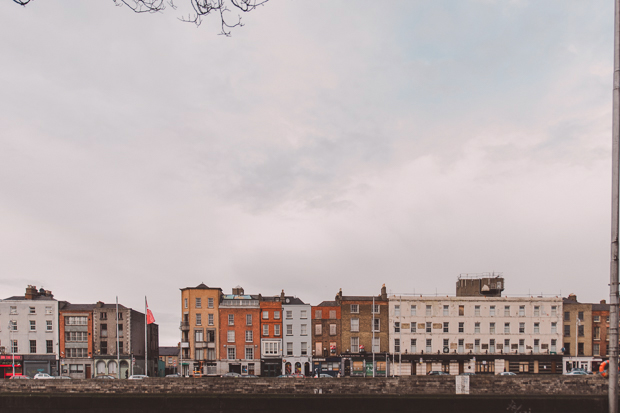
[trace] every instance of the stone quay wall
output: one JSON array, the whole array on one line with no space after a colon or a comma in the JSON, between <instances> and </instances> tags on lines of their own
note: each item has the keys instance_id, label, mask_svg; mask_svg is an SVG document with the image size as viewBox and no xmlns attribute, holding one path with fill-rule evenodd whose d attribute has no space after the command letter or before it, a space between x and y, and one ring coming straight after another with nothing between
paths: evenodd
<instances>
[{"instance_id":1,"label":"stone quay wall","mask_svg":"<svg viewBox=\"0 0 620 413\"><path fill-rule=\"evenodd\" d=\"M215 378L150 378L143 380L101 380L97 379L77 380L0 380L0 394L20 393L89 394L186 394L205 395L212 394L233 395L237 394L262 395L309 395L318 394L343 395L455 395L457 376L408 376L391 378ZM602 396L608 393L608 380L599 376L543 376L533 375L511 376L480 376L469 376L469 394L483 396L531 395L584 396Z\"/></svg>"}]
</instances>

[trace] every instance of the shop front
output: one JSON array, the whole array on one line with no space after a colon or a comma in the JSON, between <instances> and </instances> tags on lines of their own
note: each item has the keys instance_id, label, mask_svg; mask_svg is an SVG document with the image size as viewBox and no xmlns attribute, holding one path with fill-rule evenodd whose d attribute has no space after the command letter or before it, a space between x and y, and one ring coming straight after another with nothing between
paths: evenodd
<instances>
[{"instance_id":1,"label":"shop front","mask_svg":"<svg viewBox=\"0 0 620 413\"><path fill-rule=\"evenodd\" d=\"M16 376L23 375L23 367L22 363L23 361L21 355L17 355L13 357L12 355L0 355L0 378L10 378L13 374L13 367Z\"/></svg>"}]
</instances>

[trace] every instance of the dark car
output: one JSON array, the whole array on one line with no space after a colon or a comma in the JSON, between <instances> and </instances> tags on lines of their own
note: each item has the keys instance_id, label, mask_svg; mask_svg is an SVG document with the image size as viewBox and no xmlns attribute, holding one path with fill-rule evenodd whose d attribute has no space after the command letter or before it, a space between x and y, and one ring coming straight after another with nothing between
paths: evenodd
<instances>
[{"instance_id":1,"label":"dark car","mask_svg":"<svg viewBox=\"0 0 620 413\"><path fill-rule=\"evenodd\" d=\"M18 380L25 379L32 379L28 376L24 375L13 375L15 376L11 376L10 379Z\"/></svg>"},{"instance_id":2,"label":"dark car","mask_svg":"<svg viewBox=\"0 0 620 413\"><path fill-rule=\"evenodd\" d=\"M238 378L243 376L239 373L233 372L229 372L224 374L220 377L229 378Z\"/></svg>"},{"instance_id":3,"label":"dark car","mask_svg":"<svg viewBox=\"0 0 620 413\"><path fill-rule=\"evenodd\" d=\"M95 376L94 379L103 380L117 379L113 376L107 375L98 375L100 376Z\"/></svg>"},{"instance_id":4,"label":"dark car","mask_svg":"<svg viewBox=\"0 0 620 413\"><path fill-rule=\"evenodd\" d=\"M430 371L426 374L429 375L448 375L450 374L442 371Z\"/></svg>"}]
</instances>

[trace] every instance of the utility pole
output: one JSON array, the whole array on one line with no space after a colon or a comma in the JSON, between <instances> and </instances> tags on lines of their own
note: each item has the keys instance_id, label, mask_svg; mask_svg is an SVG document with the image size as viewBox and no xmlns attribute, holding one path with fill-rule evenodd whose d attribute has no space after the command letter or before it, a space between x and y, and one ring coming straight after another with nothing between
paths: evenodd
<instances>
[{"instance_id":1,"label":"utility pole","mask_svg":"<svg viewBox=\"0 0 620 413\"><path fill-rule=\"evenodd\" d=\"M618 332L619 322L618 313L619 295L618 250L619 234L619 188L620 166L620 67L620 0L616 0L614 16L614 64L613 87L612 132L612 211L610 287L610 299L609 364L609 387L608 391L609 403L609 413L618 413L618 344L619 339Z\"/></svg>"}]
</instances>

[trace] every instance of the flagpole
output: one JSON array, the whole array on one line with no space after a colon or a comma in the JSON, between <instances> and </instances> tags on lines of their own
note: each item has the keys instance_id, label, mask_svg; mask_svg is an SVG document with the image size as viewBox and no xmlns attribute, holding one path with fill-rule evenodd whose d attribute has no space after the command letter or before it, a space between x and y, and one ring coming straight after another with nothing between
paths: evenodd
<instances>
[{"instance_id":1,"label":"flagpole","mask_svg":"<svg viewBox=\"0 0 620 413\"><path fill-rule=\"evenodd\" d=\"M148 378L148 320L147 318L148 308L147 299L145 295L145 374Z\"/></svg>"},{"instance_id":2,"label":"flagpole","mask_svg":"<svg viewBox=\"0 0 620 413\"><path fill-rule=\"evenodd\" d=\"M117 359L117 378L120 379L120 354L119 335L119 327L118 323L119 319L118 304L118 296L116 296L116 329Z\"/></svg>"}]
</instances>

